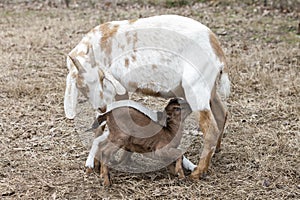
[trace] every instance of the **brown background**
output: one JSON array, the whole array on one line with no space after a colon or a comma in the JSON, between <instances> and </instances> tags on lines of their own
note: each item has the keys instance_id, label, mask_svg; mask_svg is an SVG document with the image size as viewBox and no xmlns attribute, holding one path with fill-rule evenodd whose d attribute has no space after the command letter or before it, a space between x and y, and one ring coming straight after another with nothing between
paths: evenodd
<instances>
[{"instance_id":1,"label":"brown background","mask_svg":"<svg viewBox=\"0 0 300 200\"><path fill-rule=\"evenodd\" d=\"M268 1L265 7L263 1L234 1L177 1L173 0L159 1L118 1L117 5L110 6L102 1L91 0L84 3L71 1L69 9L58 1L2 1L0 3L0 135L0 199L81 199L102 198L181 199L185 198L192 199L200 198L205 199L298 199L300 194L299 127L300 55L299 46L300 40L297 32L299 21L299 1ZM81 40L82 36L94 26L107 21L122 19L131 19L168 13L187 16L198 20L212 29L218 36L227 56L232 84L232 93L227 102L230 114L221 152L215 155L207 177L197 182L181 181L167 173L165 169L155 172L143 174L131 174L112 170L113 186L105 189L96 174L85 175L84 166L88 151L76 133L74 121L65 119L63 109L63 99L67 70L65 62L66 54ZM202 138L195 135L186 155L194 162L198 161ZM155 108L160 108L159 103L151 103L152 98L135 96L136 100L144 101ZM191 129L197 128L190 124Z\"/></svg>"}]
</instances>

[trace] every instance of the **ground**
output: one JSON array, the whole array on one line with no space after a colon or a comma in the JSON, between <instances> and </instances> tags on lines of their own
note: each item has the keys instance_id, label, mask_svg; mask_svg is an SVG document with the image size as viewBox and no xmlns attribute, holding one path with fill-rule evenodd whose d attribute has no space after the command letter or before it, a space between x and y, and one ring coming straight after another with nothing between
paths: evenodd
<instances>
[{"instance_id":1,"label":"ground","mask_svg":"<svg viewBox=\"0 0 300 200\"><path fill-rule=\"evenodd\" d=\"M300 198L300 121L300 106L299 102L300 80L300 39L297 33L299 21L299 13L292 9L278 9L257 3L253 4L217 1L200 1L196 3L178 6L173 4L157 4L123 1L114 7L109 7L99 3L84 4L77 6L71 1L68 10L64 5L57 3L35 1L30 3L12 3L15 1L1 1L0 6L0 100L0 199L7 199L141 199L296 199ZM96 173L86 175L84 165L89 151L78 136L82 133L77 130L75 121L66 119L64 114L63 103L66 76L68 72L65 63L66 55L81 39L83 35L93 27L103 22L120 19L131 19L168 13L183 15L198 20L209 27L217 34L226 54L232 83L232 92L228 101L229 116L221 151L213 157L207 176L199 181L180 180L168 174L164 168L159 171L142 174L132 174L112 170L113 186L105 189ZM198 162L202 141L201 135L191 135L192 143L185 155L194 162ZM137 101L149 97L136 97ZM197 128L187 122L187 127Z\"/></svg>"}]
</instances>

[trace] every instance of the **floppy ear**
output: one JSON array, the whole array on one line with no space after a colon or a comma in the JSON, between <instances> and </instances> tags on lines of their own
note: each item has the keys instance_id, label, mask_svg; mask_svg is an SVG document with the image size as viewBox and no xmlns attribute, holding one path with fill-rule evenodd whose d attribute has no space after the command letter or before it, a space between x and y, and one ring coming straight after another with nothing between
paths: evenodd
<instances>
[{"instance_id":1,"label":"floppy ear","mask_svg":"<svg viewBox=\"0 0 300 200\"><path fill-rule=\"evenodd\" d=\"M66 87L64 101L64 108L65 114L68 119L74 119L74 118L76 114L76 107L77 103L78 91L76 84L76 78L73 76L78 72L77 68L73 67L72 65L72 61L68 55L67 62L67 64L70 71L67 77L66 83Z\"/></svg>"},{"instance_id":2,"label":"floppy ear","mask_svg":"<svg viewBox=\"0 0 300 200\"><path fill-rule=\"evenodd\" d=\"M122 95L126 94L126 90L124 86L117 80L114 78L112 74L108 72L104 72L104 75L105 79L106 79L111 82L115 89L117 94L120 95Z\"/></svg>"},{"instance_id":3,"label":"floppy ear","mask_svg":"<svg viewBox=\"0 0 300 200\"><path fill-rule=\"evenodd\" d=\"M165 126L166 126L167 115L166 112L164 112L158 111L157 114L157 121L160 125Z\"/></svg>"},{"instance_id":4,"label":"floppy ear","mask_svg":"<svg viewBox=\"0 0 300 200\"><path fill-rule=\"evenodd\" d=\"M70 72L67 77L66 83L66 87L64 101L64 108L65 114L68 119L74 119L74 118L76 114L77 99L78 95L78 90L76 86L76 80L72 76Z\"/></svg>"},{"instance_id":5,"label":"floppy ear","mask_svg":"<svg viewBox=\"0 0 300 200\"><path fill-rule=\"evenodd\" d=\"M78 59L69 55L68 56L68 60L70 61L70 65L76 66L75 67L79 73L83 73L86 72L84 68L78 60Z\"/></svg>"}]
</instances>

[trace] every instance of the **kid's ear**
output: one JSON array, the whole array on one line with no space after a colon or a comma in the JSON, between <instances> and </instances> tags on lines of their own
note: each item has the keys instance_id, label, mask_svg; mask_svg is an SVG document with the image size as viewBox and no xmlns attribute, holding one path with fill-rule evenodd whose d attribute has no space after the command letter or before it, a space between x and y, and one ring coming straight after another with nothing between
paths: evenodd
<instances>
[{"instance_id":1,"label":"kid's ear","mask_svg":"<svg viewBox=\"0 0 300 200\"><path fill-rule=\"evenodd\" d=\"M157 114L157 121L160 125L165 126L166 126L167 115L166 112L162 112L158 111Z\"/></svg>"}]
</instances>

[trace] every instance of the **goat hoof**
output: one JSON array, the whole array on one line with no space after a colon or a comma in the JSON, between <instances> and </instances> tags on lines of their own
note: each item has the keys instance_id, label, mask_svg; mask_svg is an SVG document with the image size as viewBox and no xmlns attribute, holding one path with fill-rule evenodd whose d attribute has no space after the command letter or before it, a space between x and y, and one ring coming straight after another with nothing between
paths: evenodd
<instances>
[{"instance_id":1,"label":"goat hoof","mask_svg":"<svg viewBox=\"0 0 300 200\"><path fill-rule=\"evenodd\" d=\"M198 173L197 171L197 173L193 173L188 177L192 180L206 179L207 177L207 173L205 172Z\"/></svg>"},{"instance_id":2,"label":"goat hoof","mask_svg":"<svg viewBox=\"0 0 300 200\"><path fill-rule=\"evenodd\" d=\"M195 181L199 180L199 176L197 175L192 175L192 173L189 177L189 180L194 181Z\"/></svg>"},{"instance_id":3,"label":"goat hoof","mask_svg":"<svg viewBox=\"0 0 300 200\"><path fill-rule=\"evenodd\" d=\"M215 153L219 153L221 150L221 148L216 148L215 151Z\"/></svg>"},{"instance_id":4,"label":"goat hoof","mask_svg":"<svg viewBox=\"0 0 300 200\"><path fill-rule=\"evenodd\" d=\"M186 178L185 175L180 175L177 177L181 180L184 180Z\"/></svg>"},{"instance_id":5,"label":"goat hoof","mask_svg":"<svg viewBox=\"0 0 300 200\"><path fill-rule=\"evenodd\" d=\"M106 179L105 181L104 179L103 185L106 187L112 186L111 185L110 181Z\"/></svg>"},{"instance_id":6,"label":"goat hoof","mask_svg":"<svg viewBox=\"0 0 300 200\"><path fill-rule=\"evenodd\" d=\"M206 179L207 177L207 173L202 173L200 177L202 179Z\"/></svg>"},{"instance_id":7,"label":"goat hoof","mask_svg":"<svg viewBox=\"0 0 300 200\"><path fill-rule=\"evenodd\" d=\"M100 179L104 179L105 177L103 173L100 173L99 176Z\"/></svg>"},{"instance_id":8,"label":"goat hoof","mask_svg":"<svg viewBox=\"0 0 300 200\"><path fill-rule=\"evenodd\" d=\"M202 175L202 171L201 173L198 169L197 171L197 167L196 167L189 177L189 179L194 180L199 180L201 175Z\"/></svg>"},{"instance_id":9,"label":"goat hoof","mask_svg":"<svg viewBox=\"0 0 300 200\"><path fill-rule=\"evenodd\" d=\"M93 173L93 168L86 168L86 174L90 174Z\"/></svg>"}]
</instances>

